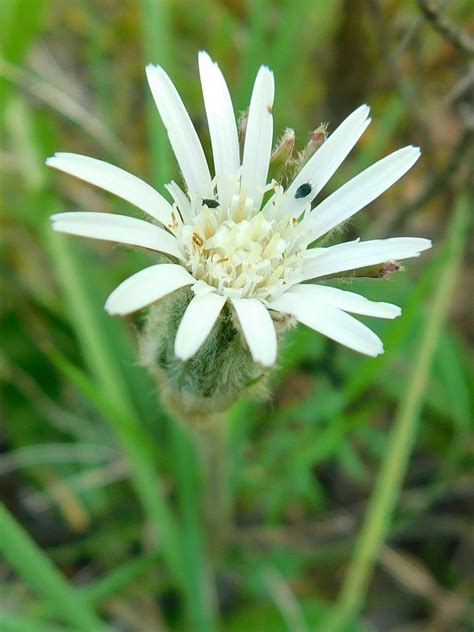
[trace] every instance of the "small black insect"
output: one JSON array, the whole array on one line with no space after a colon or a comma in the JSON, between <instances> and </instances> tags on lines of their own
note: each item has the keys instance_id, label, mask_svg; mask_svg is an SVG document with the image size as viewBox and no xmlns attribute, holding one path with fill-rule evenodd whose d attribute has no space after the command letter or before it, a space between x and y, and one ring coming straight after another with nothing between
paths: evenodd
<instances>
[{"instance_id":1,"label":"small black insect","mask_svg":"<svg viewBox=\"0 0 474 632\"><path fill-rule=\"evenodd\" d=\"M207 205L209 209L210 208L215 208L219 206L219 202L217 200L211 199L203 199L202 201L202 205Z\"/></svg>"},{"instance_id":2,"label":"small black insect","mask_svg":"<svg viewBox=\"0 0 474 632\"><path fill-rule=\"evenodd\" d=\"M296 199L298 199L306 197L310 194L312 190L312 186L308 183L303 183L305 184L300 185L296 191L295 196Z\"/></svg>"}]
</instances>

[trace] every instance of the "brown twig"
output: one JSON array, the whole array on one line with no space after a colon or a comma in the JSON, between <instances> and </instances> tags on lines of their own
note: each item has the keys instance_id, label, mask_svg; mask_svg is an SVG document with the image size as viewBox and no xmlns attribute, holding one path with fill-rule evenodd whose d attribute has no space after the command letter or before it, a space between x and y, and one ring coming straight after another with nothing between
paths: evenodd
<instances>
[{"instance_id":1,"label":"brown twig","mask_svg":"<svg viewBox=\"0 0 474 632\"><path fill-rule=\"evenodd\" d=\"M423 136L424 154L431 168L433 162L434 150L430 131L424 114L421 110L418 95L402 73L396 60L399 52L395 54L391 49L391 44L392 35L387 25L387 21L384 16L383 9L383 4L378 0L371 0L370 5L375 27L375 31L379 40L379 46L393 85L397 90L409 113L411 118L411 124L419 135Z\"/></svg>"},{"instance_id":2,"label":"brown twig","mask_svg":"<svg viewBox=\"0 0 474 632\"><path fill-rule=\"evenodd\" d=\"M434 7L429 0L417 0L419 7L426 19L439 34L461 52L474 55L474 38L462 28L453 26L445 17L440 14L440 10Z\"/></svg>"},{"instance_id":3,"label":"brown twig","mask_svg":"<svg viewBox=\"0 0 474 632\"><path fill-rule=\"evenodd\" d=\"M459 140L454 147L449 158L441 172L437 173L430 179L425 187L417 197L410 203L403 207L388 227L386 227L387 233L402 227L406 219L424 205L438 193L445 190L460 166L464 161L464 157L472 147L474 142L474 130L466 128Z\"/></svg>"},{"instance_id":4,"label":"brown twig","mask_svg":"<svg viewBox=\"0 0 474 632\"><path fill-rule=\"evenodd\" d=\"M350 546L353 537L366 510L366 500L351 503L344 507L330 512L325 519L311 520L293 525L271 527L259 524L238 526L229 535L228 542L235 545L254 547L261 549L278 546L285 546L295 550L321 552L325 547L343 543ZM400 508L405 517L398 525L394 525L390 538L397 542L402 542L404 538L419 538L430 527L432 536L436 533L464 538L468 538L470 534L470 521L465 521L455 516L442 516L437 513L435 522L429 510L435 500L472 498L473 492L473 478L469 476L461 476L447 488L441 486L426 495L415 489L404 490L400 499ZM417 517L413 530L405 518L410 514Z\"/></svg>"},{"instance_id":5,"label":"brown twig","mask_svg":"<svg viewBox=\"0 0 474 632\"><path fill-rule=\"evenodd\" d=\"M418 558L413 557L406 551L398 550L385 546L382 551L380 557L381 566L405 589L426 599L434 610L431 622L424 630L431 632L446 630L448 623L460 622L472 614L472 609L467 598L456 592L447 590L439 584L425 564Z\"/></svg>"}]
</instances>

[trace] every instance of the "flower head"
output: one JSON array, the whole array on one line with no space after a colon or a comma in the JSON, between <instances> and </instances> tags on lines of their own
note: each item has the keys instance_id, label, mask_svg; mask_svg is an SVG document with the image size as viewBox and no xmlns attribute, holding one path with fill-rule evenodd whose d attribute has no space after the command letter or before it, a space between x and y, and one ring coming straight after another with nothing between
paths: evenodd
<instances>
[{"instance_id":1,"label":"flower head","mask_svg":"<svg viewBox=\"0 0 474 632\"><path fill-rule=\"evenodd\" d=\"M192 296L179 323L174 344L175 355L184 362L196 354L209 335L227 303L255 362L267 367L273 365L278 351L274 320L286 315L357 351L373 356L383 353L383 346L376 334L349 314L393 318L401 314L398 306L369 300L352 292L320 284L321 280L375 265L395 270L391 262L417 256L432 245L429 240L420 238L396 238L366 241L357 240L325 247L321 238L375 199L409 170L419 157L421 151L412 145L394 152L365 170L312 208L313 201L338 168L370 123L368 106L362 104L321 144L319 136L300 171L286 189L276 181L267 182L272 152L274 81L272 72L263 65L257 73L247 117L242 159L240 155L238 131L230 95L221 71L204 51L199 55L199 69L213 153L214 178L210 172L203 150L190 118L172 81L160 66L147 66L147 76L156 105L166 128L185 183L184 190L175 181L166 185L172 203L139 178L104 162L77 154L59 153L47 160L47 164L113 193L141 209L151 218L147 221L120 215L89 212L60 213L51 217L56 231L139 246L165 254L170 262L154 264L128 278L111 293L105 307L110 314L125 315L152 304L186 285L192 289ZM287 145L295 142L289 130Z\"/></svg>"}]
</instances>

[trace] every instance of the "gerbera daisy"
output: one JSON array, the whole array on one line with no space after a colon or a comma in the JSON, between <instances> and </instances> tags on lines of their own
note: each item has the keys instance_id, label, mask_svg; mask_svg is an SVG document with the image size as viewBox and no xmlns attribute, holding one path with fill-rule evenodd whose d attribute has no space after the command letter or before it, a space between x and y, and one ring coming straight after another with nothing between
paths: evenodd
<instances>
[{"instance_id":1,"label":"gerbera daisy","mask_svg":"<svg viewBox=\"0 0 474 632\"><path fill-rule=\"evenodd\" d=\"M287 188L275 181L267 182L272 151L274 78L270 69L262 65L256 77L247 116L242 159L240 155L238 127L227 85L219 68L204 51L199 53L199 70L212 147L214 170L213 178L195 128L172 81L160 66L147 66L148 81L184 179L185 188L173 181L166 185L172 203L144 181L119 168L90 157L62 152L48 159L46 164L109 191L143 210L150 217L147 221L122 215L90 212L67 212L52 216L55 231L143 247L164 254L170 261L149 266L124 281L109 296L104 307L111 314L125 315L150 305L186 285L193 291L178 328L174 345L176 357L186 362L201 348L227 302L254 361L266 367L273 365L277 355L276 320L289 316L347 347L374 357L384 351L380 338L350 313L391 319L401 314L399 306L371 300L352 292L321 284L332 277L351 276L354 270L414 257L432 245L428 239L404 237L365 241L356 240L326 247L323 237L379 196L409 170L420 156L420 150L412 146L404 147L373 164L315 206L311 204L370 124L369 107L364 104L351 113L304 164Z\"/></svg>"}]
</instances>

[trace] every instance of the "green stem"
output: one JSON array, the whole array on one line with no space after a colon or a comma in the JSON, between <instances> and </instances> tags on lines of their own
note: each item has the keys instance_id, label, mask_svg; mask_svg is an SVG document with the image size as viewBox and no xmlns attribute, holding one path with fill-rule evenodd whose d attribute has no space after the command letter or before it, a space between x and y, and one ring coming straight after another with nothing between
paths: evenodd
<instances>
[{"instance_id":1,"label":"green stem","mask_svg":"<svg viewBox=\"0 0 474 632\"><path fill-rule=\"evenodd\" d=\"M408 388L393 425L384 461L369 504L364 522L356 543L354 556L345 579L334 615L324 627L325 632L340 632L357 614L363 605L375 563L387 532L392 514L397 501L416 434L417 423L429 377L432 360L443 325L451 305L451 300L461 262L465 237L467 233L466 226L468 211L468 202L466 197L461 197L455 210L455 215L446 246L446 263L439 279L420 346L414 357L411 373L407 380Z\"/></svg>"},{"instance_id":2,"label":"green stem","mask_svg":"<svg viewBox=\"0 0 474 632\"><path fill-rule=\"evenodd\" d=\"M76 387L112 425L127 457L130 465L132 483L135 487L137 495L141 501L150 524L154 527L156 543L160 542L160 547L163 555L175 577L182 585L186 583L186 574L182 559L176 521L167 501L156 471L156 467L152 448L146 435L136 419L126 409L118 407L106 397L102 397L100 392L86 375L57 352L50 352L50 359L58 366Z\"/></svg>"},{"instance_id":3,"label":"green stem","mask_svg":"<svg viewBox=\"0 0 474 632\"><path fill-rule=\"evenodd\" d=\"M208 420L208 424L193 429L194 436L200 461L204 488L203 499L203 508L204 524L206 531L209 535L208 540L208 549L212 559L217 559L226 541L230 524L229 469L227 443L227 420L224 414L216 414L213 418Z\"/></svg>"},{"instance_id":4,"label":"green stem","mask_svg":"<svg viewBox=\"0 0 474 632\"><path fill-rule=\"evenodd\" d=\"M5 632L72 632L70 627L59 626L57 625L45 624L38 622L37 618L15 613L0 611L0 631ZM78 629L74 628L74 632Z\"/></svg>"},{"instance_id":5,"label":"green stem","mask_svg":"<svg viewBox=\"0 0 474 632\"><path fill-rule=\"evenodd\" d=\"M206 553L206 534L200 513L200 493L199 466L191 435L178 422L172 422L173 448L176 483L176 489L180 514L181 541L184 561L187 571L188 589L188 613L190 626L197 632L210 632L215 630L217 614L217 599L215 591L215 585L210 560Z\"/></svg>"}]
</instances>

